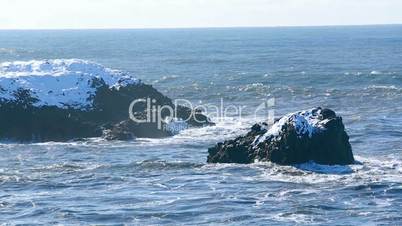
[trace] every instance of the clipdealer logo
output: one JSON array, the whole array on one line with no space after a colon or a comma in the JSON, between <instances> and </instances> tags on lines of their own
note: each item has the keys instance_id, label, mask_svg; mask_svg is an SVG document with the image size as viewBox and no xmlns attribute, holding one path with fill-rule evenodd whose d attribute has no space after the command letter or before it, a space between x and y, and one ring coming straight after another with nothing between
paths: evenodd
<instances>
[{"instance_id":1,"label":"clipdealer logo","mask_svg":"<svg viewBox=\"0 0 402 226\"><path fill-rule=\"evenodd\" d=\"M275 116L275 98L271 98L265 101L264 101L255 108L250 111L247 106L230 104L226 106L224 99L221 97L219 104L208 104L194 105L191 101L184 99L177 99L173 101L172 105L167 104L163 105L158 104L156 99L148 98L140 98L132 101L129 106L128 113L131 120L137 123L156 123L159 130L160 129L164 129L163 125L172 121L184 123L190 121L190 120L200 124L207 123L212 118L214 122L226 120L228 117L238 119L242 119L246 111L249 112L254 112L254 119L257 120L263 115L267 120L267 124L273 124ZM191 110L190 114L185 115L185 117L179 112L184 106ZM138 114L136 110L141 109L142 114ZM196 117L200 114L206 117ZM142 110L145 105L145 111ZM248 112L247 116L250 116Z\"/></svg>"}]
</instances>

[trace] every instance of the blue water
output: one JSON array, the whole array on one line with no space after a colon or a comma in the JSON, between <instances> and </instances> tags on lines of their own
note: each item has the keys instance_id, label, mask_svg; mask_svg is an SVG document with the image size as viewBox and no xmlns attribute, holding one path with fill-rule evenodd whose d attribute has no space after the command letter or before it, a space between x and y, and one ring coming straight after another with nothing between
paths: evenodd
<instances>
[{"instance_id":1,"label":"blue water","mask_svg":"<svg viewBox=\"0 0 402 226\"><path fill-rule=\"evenodd\" d=\"M246 106L243 118L215 118L218 126L198 129L189 129L169 139L141 139L131 142L110 142L94 139L83 142L28 144L0 144L0 224L33 224L170 225L187 224L236 225L250 224L265 225L283 224L392 225L402 224L401 210L402 202L402 26L366 26L360 27L188 29L152 30L87 30L65 31L0 31L0 62L20 60L67 58L79 58L95 61L108 67L128 71L172 98L186 98L197 104L202 103L217 104L223 99L225 104ZM268 163L246 165L228 164L206 164L207 149L216 143L246 132L250 125L263 118L254 118L254 108L269 98L275 98L275 112L277 116L293 111L317 106L330 107L342 115L356 158L363 164L346 167L317 165L313 163L287 167Z\"/></svg>"}]
</instances>

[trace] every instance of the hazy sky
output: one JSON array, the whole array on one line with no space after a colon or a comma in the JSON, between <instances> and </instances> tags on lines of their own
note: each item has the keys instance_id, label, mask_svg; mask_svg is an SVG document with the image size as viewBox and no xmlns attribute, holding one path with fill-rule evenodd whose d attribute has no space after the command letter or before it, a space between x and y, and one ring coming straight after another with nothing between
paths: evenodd
<instances>
[{"instance_id":1,"label":"hazy sky","mask_svg":"<svg viewBox=\"0 0 402 226\"><path fill-rule=\"evenodd\" d=\"M0 28L5 29L87 28L135 28L176 27L216 27L239 26L291 26L314 25L339 25L362 24L391 24L402 23L402 0L0 0Z\"/></svg>"}]
</instances>

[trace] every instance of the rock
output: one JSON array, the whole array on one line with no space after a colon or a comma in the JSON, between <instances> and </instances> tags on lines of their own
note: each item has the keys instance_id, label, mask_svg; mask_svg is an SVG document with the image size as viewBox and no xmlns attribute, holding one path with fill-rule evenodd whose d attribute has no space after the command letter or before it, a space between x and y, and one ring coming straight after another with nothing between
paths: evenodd
<instances>
[{"instance_id":1,"label":"rock","mask_svg":"<svg viewBox=\"0 0 402 226\"><path fill-rule=\"evenodd\" d=\"M149 110L147 101L154 106L169 106L178 110L174 120L186 119L187 127L213 125L207 117L184 106L175 106L170 98L166 97L151 86L143 83L127 73L106 68L101 65L88 61L73 59L71 60L59 60L14 62L0 64L0 139L22 142L66 141L94 137L103 137L109 140L128 140L137 137L146 137L155 138L171 136L175 134L164 120L171 116L169 111L161 111L160 119L139 123L129 119L129 107L132 101L140 99L145 100L133 106L132 113L137 118L146 119L157 111ZM198 119L204 119L201 123Z\"/></svg>"},{"instance_id":2,"label":"rock","mask_svg":"<svg viewBox=\"0 0 402 226\"><path fill-rule=\"evenodd\" d=\"M345 165L355 163L351 146L349 142L349 137L346 132L341 117L337 116L334 111L327 109L316 108L306 111L298 112L289 114L283 117L273 124L269 129L265 123L256 124L252 127L250 132L233 140L226 141L223 143L218 143L215 147L209 148L208 163L252 163L256 161L268 161L284 165L290 165L313 161L320 164L335 165Z\"/></svg>"},{"instance_id":3,"label":"rock","mask_svg":"<svg viewBox=\"0 0 402 226\"><path fill-rule=\"evenodd\" d=\"M129 120L125 120L127 121L123 121L114 125L111 126L113 127L106 129L106 127L103 131L103 135L102 137L107 140L117 140L126 141L135 139L134 129L132 128L130 128L131 121Z\"/></svg>"}]
</instances>

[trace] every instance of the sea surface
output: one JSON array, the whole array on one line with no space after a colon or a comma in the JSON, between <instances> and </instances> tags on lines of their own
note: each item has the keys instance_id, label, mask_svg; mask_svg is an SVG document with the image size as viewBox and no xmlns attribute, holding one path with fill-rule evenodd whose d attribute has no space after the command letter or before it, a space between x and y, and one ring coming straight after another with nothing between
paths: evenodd
<instances>
[{"instance_id":1,"label":"sea surface","mask_svg":"<svg viewBox=\"0 0 402 226\"><path fill-rule=\"evenodd\" d=\"M99 139L91 139L79 142L26 144L0 143L0 225L21 225L51 224L74 225L226 225L402 225L402 26L389 26L317 27L202 29L98 30L20 31L0 31L0 62L26 60L76 58L94 61L111 68L128 71L173 99L187 99L193 103L244 106L241 119L234 114L229 117L215 116L216 126L186 130L169 139L140 139L130 142L106 142ZM257 163L249 165L229 164L206 164L207 149L217 143L247 132L251 125L266 118L264 111L255 114L255 109L262 103L275 97L274 111L277 117L287 113L319 106L332 108L343 118L358 164L350 166L326 166L309 163L293 166L280 166L269 163Z\"/></svg>"}]
</instances>

